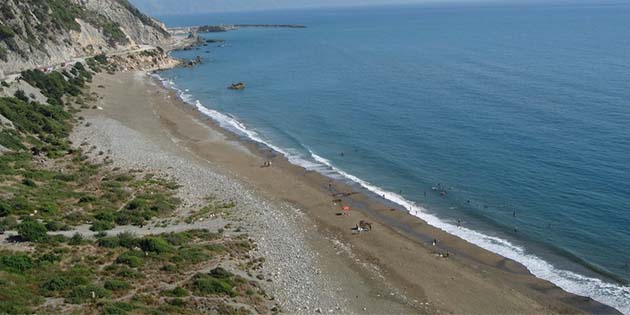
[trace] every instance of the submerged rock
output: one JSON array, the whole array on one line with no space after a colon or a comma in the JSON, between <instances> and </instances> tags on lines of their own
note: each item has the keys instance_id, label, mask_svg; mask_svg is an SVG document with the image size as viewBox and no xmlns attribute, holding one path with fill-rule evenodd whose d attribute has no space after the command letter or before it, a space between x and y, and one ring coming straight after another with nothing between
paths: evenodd
<instances>
[{"instance_id":1,"label":"submerged rock","mask_svg":"<svg viewBox=\"0 0 630 315\"><path fill-rule=\"evenodd\" d=\"M234 83L229 86L228 85L228 89L237 90L241 90L245 88L245 84L242 82L237 82L239 83Z\"/></svg>"}]
</instances>

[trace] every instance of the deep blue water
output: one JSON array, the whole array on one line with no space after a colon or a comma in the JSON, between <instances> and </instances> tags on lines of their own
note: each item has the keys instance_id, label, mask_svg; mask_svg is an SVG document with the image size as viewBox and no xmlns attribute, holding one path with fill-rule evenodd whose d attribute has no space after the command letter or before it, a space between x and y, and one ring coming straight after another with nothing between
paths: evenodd
<instances>
[{"instance_id":1,"label":"deep blue water","mask_svg":"<svg viewBox=\"0 0 630 315\"><path fill-rule=\"evenodd\" d=\"M204 34L206 38L226 39L225 48L213 43L199 50L176 52L175 57L190 58L200 54L206 63L195 68L174 69L159 74L186 92L184 97L237 120L244 125L237 128L216 112L209 113L232 130L247 128L247 132L285 152L293 161L335 177L344 173L370 189L404 205L434 225L525 264L536 275L552 281L572 292L588 295L630 314L630 189L630 4L605 5L582 4L577 5L393 7L221 14L163 18L170 26L229 23L291 23L308 25L307 29L242 29L235 32ZM226 90L227 84L244 80L248 87L242 91ZM438 193L443 187L448 191L444 198ZM458 219L463 227L454 226Z\"/></svg>"}]
</instances>

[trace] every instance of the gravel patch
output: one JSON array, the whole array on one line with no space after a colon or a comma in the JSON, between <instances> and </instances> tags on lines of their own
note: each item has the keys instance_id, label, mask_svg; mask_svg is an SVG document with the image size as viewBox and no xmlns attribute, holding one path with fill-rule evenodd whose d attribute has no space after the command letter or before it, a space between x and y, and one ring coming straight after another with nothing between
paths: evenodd
<instances>
[{"instance_id":1,"label":"gravel patch","mask_svg":"<svg viewBox=\"0 0 630 315\"><path fill-rule=\"evenodd\" d=\"M108 154L101 156L90 154L91 158L100 161L107 155L113 159L113 167L119 167L123 169L139 169L173 179L182 186L178 192L178 197L183 200L183 211L197 209L204 204L206 197L213 196L220 199L237 201L232 225L240 226L257 244L256 254L266 258L261 275L257 275L265 288L281 306L284 312L308 314L319 313L348 313L342 307L347 301L335 294L342 289L333 279L328 279L317 267L317 253L310 248L304 236L305 227L312 225L299 210L287 204L279 204L265 200L254 191L234 179L219 172L210 164L204 165L181 154L171 153L145 137L140 133L127 127L115 120L102 117L93 117L86 120L90 126L77 126L70 138L75 145L85 142L96 147L92 152L104 151ZM214 227L217 226L209 220L194 225Z\"/></svg>"}]
</instances>

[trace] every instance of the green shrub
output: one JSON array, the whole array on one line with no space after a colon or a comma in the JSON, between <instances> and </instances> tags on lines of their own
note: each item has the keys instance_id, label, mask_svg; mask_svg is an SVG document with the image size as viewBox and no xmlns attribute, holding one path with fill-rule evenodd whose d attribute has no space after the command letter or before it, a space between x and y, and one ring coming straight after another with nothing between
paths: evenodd
<instances>
[{"instance_id":1,"label":"green shrub","mask_svg":"<svg viewBox=\"0 0 630 315\"><path fill-rule=\"evenodd\" d=\"M105 268L108 269L106 270L113 272L116 276L124 278L143 278L143 274L133 269L126 265L111 265Z\"/></svg>"},{"instance_id":2,"label":"green shrub","mask_svg":"<svg viewBox=\"0 0 630 315\"><path fill-rule=\"evenodd\" d=\"M116 44L125 44L129 41L128 40L125 34L121 29L119 24L115 23L107 23L103 25L103 32L106 37L108 37L110 45L113 46Z\"/></svg>"},{"instance_id":3,"label":"green shrub","mask_svg":"<svg viewBox=\"0 0 630 315\"><path fill-rule=\"evenodd\" d=\"M94 196L90 195L86 195L81 197L80 196L79 203L89 203L94 202L98 199Z\"/></svg>"},{"instance_id":4,"label":"green shrub","mask_svg":"<svg viewBox=\"0 0 630 315\"><path fill-rule=\"evenodd\" d=\"M212 256L206 253L203 247L180 247L176 253L170 260L172 262L177 263L192 264L196 264L207 260L211 258Z\"/></svg>"},{"instance_id":5,"label":"green shrub","mask_svg":"<svg viewBox=\"0 0 630 315\"><path fill-rule=\"evenodd\" d=\"M172 272L176 272L178 269L176 265L172 264L166 264L162 266L161 270L167 272L171 273Z\"/></svg>"},{"instance_id":6,"label":"green shrub","mask_svg":"<svg viewBox=\"0 0 630 315\"><path fill-rule=\"evenodd\" d=\"M234 287L233 274L220 267L217 267L207 274L199 273L193 277L191 287L194 292L199 295L226 295L235 296Z\"/></svg>"},{"instance_id":7,"label":"green shrub","mask_svg":"<svg viewBox=\"0 0 630 315\"><path fill-rule=\"evenodd\" d=\"M181 298L174 298L176 299L171 299L167 302L171 305L178 307L183 307L185 303Z\"/></svg>"},{"instance_id":8,"label":"green shrub","mask_svg":"<svg viewBox=\"0 0 630 315\"><path fill-rule=\"evenodd\" d=\"M72 236L68 242L69 245L77 246L85 243L85 241L83 237L80 233L77 232Z\"/></svg>"},{"instance_id":9,"label":"green shrub","mask_svg":"<svg viewBox=\"0 0 630 315\"><path fill-rule=\"evenodd\" d=\"M129 232L122 232L124 233L119 233L116 237L118 240L119 246L124 247L130 249L134 247L138 246L139 240L139 239L134 236L133 233Z\"/></svg>"},{"instance_id":10,"label":"green shrub","mask_svg":"<svg viewBox=\"0 0 630 315\"><path fill-rule=\"evenodd\" d=\"M28 255L21 253L16 254L10 254L4 255L4 253L0 259L0 265L1 269L5 270L10 272L21 273L34 267L32 259Z\"/></svg>"},{"instance_id":11,"label":"green shrub","mask_svg":"<svg viewBox=\"0 0 630 315\"><path fill-rule=\"evenodd\" d=\"M176 246L178 246L182 245L186 243L191 239L190 235L186 232L181 232L179 233L173 233L163 234L161 237L166 240L169 244Z\"/></svg>"},{"instance_id":12,"label":"green shrub","mask_svg":"<svg viewBox=\"0 0 630 315\"><path fill-rule=\"evenodd\" d=\"M0 60L7 61L8 61L8 52L4 47L0 46Z\"/></svg>"},{"instance_id":13,"label":"green shrub","mask_svg":"<svg viewBox=\"0 0 630 315\"><path fill-rule=\"evenodd\" d=\"M134 306L128 303L122 302L115 302L111 303L108 303L103 306L103 314L108 315L124 315L128 314L128 312L133 310Z\"/></svg>"},{"instance_id":14,"label":"green shrub","mask_svg":"<svg viewBox=\"0 0 630 315\"><path fill-rule=\"evenodd\" d=\"M45 226L37 221L33 220L25 220L17 226L17 230L19 234L24 240L34 242L42 242L48 240L47 230Z\"/></svg>"},{"instance_id":15,"label":"green shrub","mask_svg":"<svg viewBox=\"0 0 630 315\"><path fill-rule=\"evenodd\" d=\"M42 141L51 141L57 139L65 139L68 135L71 127L69 123L70 114L59 107L42 105L35 102L27 102L14 98L9 98L5 97L0 99L0 114L12 121L17 130L27 134L33 134L39 136ZM52 134L52 138L48 137Z\"/></svg>"},{"instance_id":16,"label":"green shrub","mask_svg":"<svg viewBox=\"0 0 630 315\"><path fill-rule=\"evenodd\" d=\"M104 288L109 290L112 291L122 291L127 290L131 288L131 286L128 282L121 280L119 280L111 279L104 282Z\"/></svg>"},{"instance_id":17,"label":"green shrub","mask_svg":"<svg viewBox=\"0 0 630 315\"><path fill-rule=\"evenodd\" d=\"M9 26L0 24L0 41L11 38L15 36L15 33Z\"/></svg>"},{"instance_id":18,"label":"green shrub","mask_svg":"<svg viewBox=\"0 0 630 315\"><path fill-rule=\"evenodd\" d=\"M80 275L74 275L70 273L64 273L62 274L56 274L51 276L46 280L42 283L41 288L47 294L51 294L71 289L77 286L83 285L87 285L89 283L88 279Z\"/></svg>"},{"instance_id":19,"label":"green shrub","mask_svg":"<svg viewBox=\"0 0 630 315\"><path fill-rule=\"evenodd\" d=\"M25 149L25 148L20 139L20 137L17 132L13 130L6 129L0 131L0 145L12 150L20 150Z\"/></svg>"},{"instance_id":20,"label":"green shrub","mask_svg":"<svg viewBox=\"0 0 630 315\"><path fill-rule=\"evenodd\" d=\"M55 105L63 105L62 97L65 95L77 96L81 94L81 89L84 85L83 79L79 78L68 79L62 74L58 72L52 72L47 74L37 69L27 70L22 72L22 79L24 80L33 86L39 88L42 94L49 98L49 103Z\"/></svg>"},{"instance_id":21,"label":"green shrub","mask_svg":"<svg viewBox=\"0 0 630 315\"><path fill-rule=\"evenodd\" d=\"M64 230L68 228L69 227L62 222L56 221L50 221L46 223L45 226L48 231L59 231Z\"/></svg>"},{"instance_id":22,"label":"green shrub","mask_svg":"<svg viewBox=\"0 0 630 315\"><path fill-rule=\"evenodd\" d=\"M111 222L102 220L95 220L97 221L93 222L90 228L90 230L95 231L104 231L113 229L115 226L115 224Z\"/></svg>"},{"instance_id":23,"label":"green shrub","mask_svg":"<svg viewBox=\"0 0 630 315\"><path fill-rule=\"evenodd\" d=\"M108 248L115 248L120 246L118 239L115 237L102 237L104 238L100 238L97 243L99 245L97 246Z\"/></svg>"},{"instance_id":24,"label":"green shrub","mask_svg":"<svg viewBox=\"0 0 630 315\"><path fill-rule=\"evenodd\" d=\"M175 288L171 290L166 290L162 291L162 295L164 296L173 297L184 297L189 295L189 291L184 288L178 286L178 287Z\"/></svg>"},{"instance_id":25,"label":"green shrub","mask_svg":"<svg viewBox=\"0 0 630 315\"><path fill-rule=\"evenodd\" d=\"M141 240L139 244L141 249L147 252L153 252L159 254L172 251L173 248L163 239L159 237L146 237Z\"/></svg>"},{"instance_id":26,"label":"green shrub","mask_svg":"<svg viewBox=\"0 0 630 315\"><path fill-rule=\"evenodd\" d=\"M8 216L0 220L0 231L12 230L13 229L18 225L16 218L12 216Z\"/></svg>"},{"instance_id":27,"label":"green shrub","mask_svg":"<svg viewBox=\"0 0 630 315\"><path fill-rule=\"evenodd\" d=\"M93 285L83 285L73 288L65 297L67 302L73 304L81 304L87 301L92 299L93 296L96 299L104 298L110 296L110 292L104 288Z\"/></svg>"},{"instance_id":28,"label":"green shrub","mask_svg":"<svg viewBox=\"0 0 630 315\"><path fill-rule=\"evenodd\" d=\"M14 97L25 102L29 102L30 101L28 97L23 90L18 90L14 93Z\"/></svg>"},{"instance_id":29,"label":"green shrub","mask_svg":"<svg viewBox=\"0 0 630 315\"><path fill-rule=\"evenodd\" d=\"M100 211L95 214L94 218L98 220L110 222L114 222L116 217L116 213L113 211L107 210L103 210L105 211Z\"/></svg>"},{"instance_id":30,"label":"green shrub","mask_svg":"<svg viewBox=\"0 0 630 315\"><path fill-rule=\"evenodd\" d=\"M22 184L30 187L37 187L37 185L32 179L28 178L24 178L22 181Z\"/></svg>"},{"instance_id":31,"label":"green shrub","mask_svg":"<svg viewBox=\"0 0 630 315\"><path fill-rule=\"evenodd\" d=\"M140 267L143 263L143 259L141 258L145 255L143 253L139 251L132 250L126 252L122 254L116 259L116 263L120 264L124 264L130 267L135 268Z\"/></svg>"},{"instance_id":32,"label":"green shrub","mask_svg":"<svg viewBox=\"0 0 630 315\"><path fill-rule=\"evenodd\" d=\"M9 204L7 202L0 200L0 216L4 217L5 216L9 215L11 211L10 208Z\"/></svg>"}]
</instances>

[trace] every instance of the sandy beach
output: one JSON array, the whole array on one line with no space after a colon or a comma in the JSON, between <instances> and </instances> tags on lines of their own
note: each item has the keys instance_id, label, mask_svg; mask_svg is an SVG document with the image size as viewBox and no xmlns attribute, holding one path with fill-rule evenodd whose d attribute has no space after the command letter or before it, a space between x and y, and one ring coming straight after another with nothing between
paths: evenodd
<instances>
[{"instance_id":1,"label":"sandy beach","mask_svg":"<svg viewBox=\"0 0 630 315\"><path fill-rule=\"evenodd\" d=\"M264 283L287 313L438 314L574 314L579 313L620 314L613 309L590 299L568 293L549 282L534 277L520 264L487 251L435 228L374 196L340 182L332 182L322 175L291 164L282 156L266 147L245 140L224 130L144 72L126 72L113 75L99 74L92 84L92 90L99 94L98 109L85 110L81 114L87 123L77 127L72 137L74 143L87 142L112 156L116 166L149 169L177 179L182 184L192 206L211 193L223 199L237 200L239 221L257 242L259 254L266 258L264 273L270 281ZM373 230L356 234L351 230L361 219L373 222ZM338 216L342 204L352 208L348 216ZM261 167L266 160L272 160L272 167ZM434 239L440 240L436 246L431 243ZM337 193L352 193L341 197Z\"/></svg>"}]
</instances>

